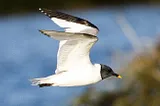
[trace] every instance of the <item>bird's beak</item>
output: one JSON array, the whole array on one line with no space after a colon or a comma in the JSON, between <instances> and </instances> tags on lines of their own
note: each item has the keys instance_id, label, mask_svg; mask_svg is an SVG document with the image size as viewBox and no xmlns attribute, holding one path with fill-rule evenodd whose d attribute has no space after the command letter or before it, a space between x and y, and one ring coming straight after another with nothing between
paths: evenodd
<instances>
[{"instance_id":1,"label":"bird's beak","mask_svg":"<svg viewBox=\"0 0 160 106\"><path fill-rule=\"evenodd\" d=\"M117 78L121 79L123 78L119 75L118 74Z\"/></svg>"},{"instance_id":2,"label":"bird's beak","mask_svg":"<svg viewBox=\"0 0 160 106\"><path fill-rule=\"evenodd\" d=\"M111 75L115 76L120 79L123 78L118 74L114 73Z\"/></svg>"}]
</instances>

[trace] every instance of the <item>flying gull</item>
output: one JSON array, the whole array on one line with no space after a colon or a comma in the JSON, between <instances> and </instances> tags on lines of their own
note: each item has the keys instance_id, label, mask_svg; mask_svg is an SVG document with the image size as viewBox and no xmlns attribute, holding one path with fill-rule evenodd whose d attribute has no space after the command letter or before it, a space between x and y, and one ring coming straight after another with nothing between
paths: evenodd
<instances>
[{"instance_id":1,"label":"flying gull","mask_svg":"<svg viewBox=\"0 0 160 106\"><path fill-rule=\"evenodd\" d=\"M32 85L38 85L39 87L56 86L66 87L71 86L82 86L96 83L102 80L111 76L114 76L118 78L121 78L121 76L113 71L110 67L102 64L92 64L90 60L89 53L90 55L90 50L94 44L98 41L98 37L96 36L99 30L95 25L88 21L84 19L73 16L60 12L54 11L47 9L43 8L39 8L39 10L47 16L56 24L61 27L65 29L65 31L43 30L38 30L42 33L47 36L60 41L59 43L59 47L57 55L57 67L55 71L55 74L45 77L41 78L37 78L31 79Z\"/></svg>"}]
</instances>

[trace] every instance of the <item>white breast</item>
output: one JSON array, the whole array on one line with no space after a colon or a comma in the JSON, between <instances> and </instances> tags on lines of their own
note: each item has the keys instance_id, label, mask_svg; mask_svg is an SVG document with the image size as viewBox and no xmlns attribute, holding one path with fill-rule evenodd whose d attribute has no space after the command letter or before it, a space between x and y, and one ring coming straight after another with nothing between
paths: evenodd
<instances>
[{"instance_id":1,"label":"white breast","mask_svg":"<svg viewBox=\"0 0 160 106\"><path fill-rule=\"evenodd\" d=\"M63 72L59 74L56 75L56 78L52 79L55 80L52 82L55 82L54 86L79 86L91 84L95 83L101 80L100 72L98 68L96 67L97 68L93 67L83 67L79 69L76 70L78 71L71 71Z\"/></svg>"}]
</instances>

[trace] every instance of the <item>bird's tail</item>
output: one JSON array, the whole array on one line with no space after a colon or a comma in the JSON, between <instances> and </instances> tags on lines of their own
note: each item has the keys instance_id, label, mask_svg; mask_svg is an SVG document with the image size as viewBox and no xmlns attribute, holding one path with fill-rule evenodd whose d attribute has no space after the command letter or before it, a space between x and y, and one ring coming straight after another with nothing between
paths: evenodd
<instances>
[{"instance_id":1,"label":"bird's tail","mask_svg":"<svg viewBox=\"0 0 160 106\"><path fill-rule=\"evenodd\" d=\"M53 86L54 84L55 83L50 83L49 79L47 77L45 78L38 78L30 79L31 82L33 86L37 86L38 85L40 87L44 87Z\"/></svg>"}]
</instances>

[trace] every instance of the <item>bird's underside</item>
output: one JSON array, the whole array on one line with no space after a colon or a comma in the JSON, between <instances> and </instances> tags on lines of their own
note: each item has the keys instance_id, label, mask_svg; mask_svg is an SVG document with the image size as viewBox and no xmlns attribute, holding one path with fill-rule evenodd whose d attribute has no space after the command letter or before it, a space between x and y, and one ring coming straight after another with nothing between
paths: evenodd
<instances>
[{"instance_id":1,"label":"bird's underside","mask_svg":"<svg viewBox=\"0 0 160 106\"><path fill-rule=\"evenodd\" d=\"M90 50L94 44L95 44L98 39L97 35L98 31L99 31L97 27L88 21L86 20L60 12L58 12L46 9L40 9L42 8L38 9L47 16L56 24L65 29L65 31L43 30L38 30L42 33L56 40L60 41L57 56L57 68L54 75L52 75L48 77L40 78L36 78L31 80L33 85L38 85L39 87L54 86L76 86L87 85L95 82L100 80L100 75L95 76L96 75L93 74L99 74L99 71L92 72L96 69L100 69L100 66L96 67L90 62L90 58L89 56ZM92 79L88 79L90 78L94 78L95 77L96 80ZM83 78L80 77L85 77Z\"/></svg>"}]
</instances>

